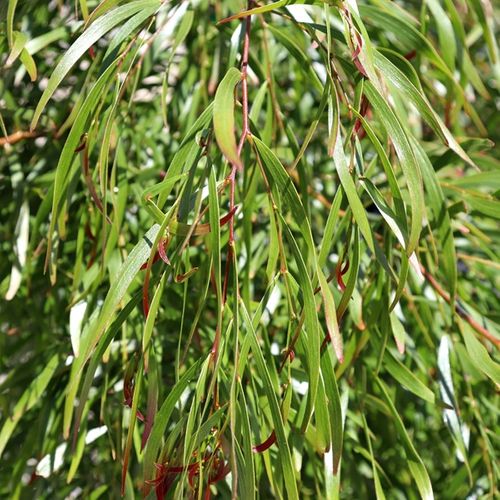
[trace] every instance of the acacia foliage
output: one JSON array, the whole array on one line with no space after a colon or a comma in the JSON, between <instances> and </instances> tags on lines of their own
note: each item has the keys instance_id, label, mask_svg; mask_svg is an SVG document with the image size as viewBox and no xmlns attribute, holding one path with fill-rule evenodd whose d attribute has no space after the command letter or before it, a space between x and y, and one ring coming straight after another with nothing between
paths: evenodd
<instances>
[{"instance_id":1,"label":"acacia foliage","mask_svg":"<svg viewBox=\"0 0 500 500\"><path fill-rule=\"evenodd\" d=\"M500 171L497 150L499 64L492 3L474 0L287 2L276 3L136 0L8 2L1 2L0 54L1 175L0 348L0 494L18 498L29 492L42 498L140 496L248 498L493 497L498 493L498 347L500 335L499 264Z\"/></svg>"}]
</instances>

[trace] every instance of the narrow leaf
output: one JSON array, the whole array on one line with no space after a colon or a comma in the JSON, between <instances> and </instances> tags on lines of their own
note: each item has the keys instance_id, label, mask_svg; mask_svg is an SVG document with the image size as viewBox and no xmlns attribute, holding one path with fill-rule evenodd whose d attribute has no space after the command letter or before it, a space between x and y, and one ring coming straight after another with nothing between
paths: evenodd
<instances>
[{"instance_id":1,"label":"narrow leaf","mask_svg":"<svg viewBox=\"0 0 500 500\"><path fill-rule=\"evenodd\" d=\"M403 422L389 394L385 385L380 378L375 378L383 397L393 417L398 433L406 452L406 457L409 469L416 483L421 496L423 500L432 500L434 497L432 487L429 476L422 460L418 454L409 435L406 430Z\"/></svg>"},{"instance_id":2,"label":"narrow leaf","mask_svg":"<svg viewBox=\"0 0 500 500\"><path fill-rule=\"evenodd\" d=\"M102 37L121 22L130 17L141 10L156 4L159 9L160 4L159 0L137 0L128 4L118 7L95 21L73 44L64 55L57 65L52 74L36 108L31 124L31 130L36 128L39 118L49 100L59 85L70 70L87 50Z\"/></svg>"},{"instance_id":3,"label":"narrow leaf","mask_svg":"<svg viewBox=\"0 0 500 500\"><path fill-rule=\"evenodd\" d=\"M7 444L19 421L23 416L27 412L38 402L43 395L53 375L59 364L58 355L54 355L47 363L39 375L32 381L14 407L11 415L6 419L0 432L0 458Z\"/></svg>"},{"instance_id":4,"label":"narrow leaf","mask_svg":"<svg viewBox=\"0 0 500 500\"><path fill-rule=\"evenodd\" d=\"M241 168L242 164L238 153L235 135L235 129L234 108L235 98L234 94L236 86L241 79L241 74L239 70L235 68L230 68L217 89L214 102L213 115L214 131L216 139L220 149L228 161L232 164Z\"/></svg>"}]
</instances>

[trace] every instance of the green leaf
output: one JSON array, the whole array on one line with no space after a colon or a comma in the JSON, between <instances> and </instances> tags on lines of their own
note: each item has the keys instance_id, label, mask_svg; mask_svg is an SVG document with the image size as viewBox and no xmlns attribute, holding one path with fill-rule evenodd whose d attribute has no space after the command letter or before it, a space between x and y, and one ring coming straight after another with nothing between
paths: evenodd
<instances>
[{"instance_id":1,"label":"green leaf","mask_svg":"<svg viewBox=\"0 0 500 500\"><path fill-rule=\"evenodd\" d=\"M403 127L394 113L386 101L370 82L366 82L365 87L365 92L380 120L384 125L390 137L400 161L410 196L410 205L412 210L410 228L407 247L407 255L410 256L415 250L417 246L423 222L424 206L424 200L422 182L420 170L416 160L414 152Z\"/></svg>"},{"instance_id":2,"label":"green leaf","mask_svg":"<svg viewBox=\"0 0 500 500\"><path fill-rule=\"evenodd\" d=\"M464 201L470 205L473 209L478 211L485 215L493 218L500 219L500 202L496 200L492 199L488 199L475 195L471 193L467 193L464 197Z\"/></svg>"},{"instance_id":3,"label":"green leaf","mask_svg":"<svg viewBox=\"0 0 500 500\"><path fill-rule=\"evenodd\" d=\"M19 58L29 75L32 82L37 80L37 71L36 64L34 60L26 49L25 47L21 52Z\"/></svg>"},{"instance_id":4,"label":"green leaf","mask_svg":"<svg viewBox=\"0 0 500 500\"><path fill-rule=\"evenodd\" d=\"M78 404L74 421L74 437L73 442L77 441L76 440L85 406L94 377L98 367L101 362L106 350L117 333L142 298L142 290L140 290L127 304L122 310L103 336L98 343L95 350L92 355L89 363L78 399Z\"/></svg>"},{"instance_id":5,"label":"green leaf","mask_svg":"<svg viewBox=\"0 0 500 500\"><path fill-rule=\"evenodd\" d=\"M364 413L362 413L361 416L367 442L368 443L369 453L372 465L372 470L375 489L376 496L377 500L385 500L385 496L384 491L382 487L378 473L377 466L373 451L372 443L370 437L370 430L368 427Z\"/></svg>"},{"instance_id":6,"label":"green leaf","mask_svg":"<svg viewBox=\"0 0 500 500\"><path fill-rule=\"evenodd\" d=\"M163 181L165 184L165 189L159 195L157 204L160 209L163 207L173 187L172 179L191 169L193 164L199 159L201 149L195 140L196 134L207 127L212 119L213 106L211 103L197 119L184 137L178 150L174 156Z\"/></svg>"},{"instance_id":7,"label":"green leaf","mask_svg":"<svg viewBox=\"0 0 500 500\"><path fill-rule=\"evenodd\" d=\"M369 222L365 210L357 192L356 186L350 173L345 154L343 145L343 141L340 128L340 119L337 112L337 118L336 132L334 140L333 159L334 164L340 179L341 184L346 194L347 199L355 220L358 225L363 236L370 250L374 253L374 246L372 234Z\"/></svg>"},{"instance_id":8,"label":"green leaf","mask_svg":"<svg viewBox=\"0 0 500 500\"><path fill-rule=\"evenodd\" d=\"M453 150L458 156L474 167L474 163L460 145L436 112L421 89L417 88L411 81L397 66L390 62L387 58L377 51L375 54L375 63L377 67L382 73L384 77L400 94L404 100L414 105L421 115L445 144ZM406 60L402 59L404 64L409 64Z\"/></svg>"},{"instance_id":9,"label":"green leaf","mask_svg":"<svg viewBox=\"0 0 500 500\"><path fill-rule=\"evenodd\" d=\"M398 44L401 44L407 51L416 50L429 59L446 77L446 82L453 86L454 90L459 94L465 109L477 126L486 134L486 131L480 119L475 110L468 101L463 89L455 79L452 73L428 38L424 36L413 24L416 24L415 19L394 3L382 0L383 7L376 7L369 5L360 5L359 9L362 16L369 21L369 23L380 27L386 31L396 35Z\"/></svg>"},{"instance_id":10,"label":"green leaf","mask_svg":"<svg viewBox=\"0 0 500 500\"><path fill-rule=\"evenodd\" d=\"M305 3L303 2L293 2L293 0L277 0L279 1L266 5L253 8L240 13L233 16L231 16L230 20L238 19L252 15L261 14L272 11L289 4L296 3ZM228 20L224 20L225 22Z\"/></svg>"},{"instance_id":11,"label":"green leaf","mask_svg":"<svg viewBox=\"0 0 500 500\"><path fill-rule=\"evenodd\" d=\"M73 410L73 402L77 391L83 368L106 329L110 324L117 308L127 292L130 285L136 276L144 262L149 258L153 243L158 233L160 226L156 223L136 245L127 257L119 270L118 275L109 290L99 313L83 334L81 339L79 356L74 360L68 384L64 416L64 435L68 437Z\"/></svg>"},{"instance_id":12,"label":"green leaf","mask_svg":"<svg viewBox=\"0 0 500 500\"><path fill-rule=\"evenodd\" d=\"M13 29L14 19L15 12L18 0L8 0L7 14L6 19L6 29L8 42L10 47L12 47L14 43L14 33Z\"/></svg>"},{"instance_id":13,"label":"green leaf","mask_svg":"<svg viewBox=\"0 0 500 500\"><path fill-rule=\"evenodd\" d=\"M238 483L240 498L247 498L251 500L255 499L255 472L251 440L250 422L244 392L240 382L238 380L238 392L239 396L238 407L238 411L240 415L239 421L241 422L240 427L242 435L242 442L239 446L239 441L236 442L238 446L237 450L238 462L238 470L240 478Z\"/></svg>"},{"instance_id":14,"label":"green leaf","mask_svg":"<svg viewBox=\"0 0 500 500\"><path fill-rule=\"evenodd\" d=\"M336 193L329 212L323 235L318 258L318 266L321 267L325 265L329 253L331 249L332 241L334 236L335 226L338 222L340 206L342 202L342 190L338 189Z\"/></svg>"},{"instance_id":15,"label":"green leaf","mask_svg":"<svg viewBox=\"0 0 500 500\"><path fill-rule=\"evenodd\" d=\"M165 283L167 276L167 272L164 272L156 289L151 302L149 310L144 327L144 331L142 341L142 351L144 355L144 367L147 372L148 370L149 349L154 326L158 312Z\"/></svg>"},{"instance_id":16,"label":"green leaf","mask_svg":"<svg viewBox=\"0 0 500 500\"><path fill-rule=\"evenodd\" d=\"M121 491L121 495L124 496L125 492L128 467L129 460L133 442L133 438L135 426L137 419L137 415L139 399L142 387L143 375L143 358L141 357L136 371L134 383L134 389L132 399L132 403L126 441L123 452L123 457Z\"/></svg>"},{"instance_id":17,"label":"green leaf","mask_svg":"<svg viewBox=\"0 0 500 500\"><path fill-rule=\"evenodd\" d=\"M320 329L316 309L313 287L300 251L296 241L286 223L284 219L280 217L284 233L288 241L298 268L297 278L302 291L304 303L303 305L305 317L304 325L306 331L299 334L302 336L307 335L307 340L303 343L306 352L307 366L307 370L309 375L308 402L304 415L302 426L303 431L306 429L315 404L319 380L319 373L318 369L320 362ZM339 347L338 342L339 335L337 335L337 348ZM326 280L324 280L327 287Z\"/></svg>"},{"instance_id":18,"label":"green leaf","mask_svg":"<svg viewBox=\"0 0 500 500\"><path fill-rule=\"evenodd\" d=\"M475 12L481 25L488 49L488 53L491 60L494 65L498 65L499 61L497 39L495 35L493 6L490 1L472 0L467 0L467 3L472 5ZM497 77L499 71L496 67Z\"/></svg>"},{"instance_id":19,"label":"green leaf","mask_svg":"<svg viewBox=\"0 0 500 500\"><path fill-rule=\"evenodd\" d=\"M88 10L87 0L79 0L80 7L84 20L87 20L88 18L89 13Z\"/></svg>"},{"instance_id":20,"label":"green leaf","mask_svg":"<svg viewBox=\"0 0 500 500\"><path fill-rule=\"evenodd\" d=\"M359 114L356 110L352 109L352 111L360 121L378 156L382 164L391 192L394 203L395 209L399 223L403 226L405 234L407 233L406 212L402 194L398 184L395 172L386 152L375 134L374 130L364 117Z\"/></svg>"},{"instance_id":21,"label":"green leaf","mask_svg":"<svg viewBox=\"0 0 500 500\"><path fill-rule=\"evenodd\" d=\"M55 41L66 38L67 34L67 30L63 27L60 27L43 34L37 37L31 39L27 42L25 47L27 51L30 55L34 55L41 50Z\"/></svg>"},{"instance_id":22,"label":"green leaf","mask_svg":"<svg viewBox=\"0 0 500 500\"><path fill-rule=\"evenodd\" d=\"M174 176L170 176L162 181L147 188L142 192L141 196L141 200L145 203L151 198L161 194L165 191L171 191L173 187L178 181L186 178L188 174L184 173L179 175Z\"/></svg>"},{"instance_id":23,"label":"green leaf","mask_svg":"<svg viewBox=\"0 0 500 500\"><path fill-rule=\"evenodd\" d=\"M413 24L409 19L415 20L411 16L405 15L405 11L397 6L391 5L391 2L383 2L383 6L361 5L359 9L362 16L371 24L378 25L387 31L398 35L398 42L404 45L407 50L417 49L427 56L440 70L445 72L447 75L451 75L446 64L439 55L429 39L424 36Z\"/></svg>"},{"instance_id":24,"label":"green leaf","mask_svg":"<svg viewBox=\"0 0 500 500\"><path fill-rule=\"evenodd\" d=\"M35 406L42 397L56 370L59 365L59 357L56 353L47 363L41 372L31 383L24 392L21 397L17 402L13 409L12 414L7 417L0 432L0 458L4 450L20 419L30 410Z\"/></svg>"},{"instance_id":25,"label":"green leaf","mask_svg":"<svg viewBox=\"0 0 500 500\"><path fill-rule=\"evenodd\" d=\"M380 192L368 179L364 178L361 182L385 221L392 231L403 248L406 247L407 235L405 226L384 200ZM412 264L417 273L420 274L420 268L415 252L408 258L405 253L401 257L401 269L397 289L389 309L392 310L399 300L404 291L404 287L406 283L408 272L408 261Z\"/></svg>"},{"instance_id":26,"label":"green leaf","mask_svg":"<svg viewBox=\"0 0 500 500\"><path fill-rule=\"evenodd\" d=\"M14 248L15 260L12 266L10 277L8 290L5 294L5 300L9 301L14 299L21 285L23 274L26 270L29 235L29 218L30 216L29 205L26 200L20 207L15 229L15 243Z\"/></svg>"},{"instance_id":27,"label":"green leaf","mask_svg":"<svg viewBox=\"0 0 500 500\"><path fill-rule=\"evenodd\" d=\"M263 386L269 405L276 435L278 447L278 455L280 459L286 489L289 499L297 499L299 498L289 445L285 433L285 428L275 391L261 350L250 317L242 300L239 300L243 321L246 327L249 339L259 375L262 380Z\"/></svg>"},{"instance_id":28,"label":"green leaf","mask_svg":"<svg viewBox=\"0 0 500 500\"><path fill-rule=\"evenodd\" d=\"M309 63L309 58L292 36L291 36L282 28L277 28L270 24L269 29L280 43L283 45L296 60L301 70L307 73L311 80L314 86L319 92L323 92L323 86L317 74L314 69Z\"/></svg>"},{"instance_id":29,"label":"green leaf","mask_svg":"<svg viewBox=\"0 0 500 500\"><path fill-rule=\"evenodd\" d=\"M451 179L448 181L456 186L466 189L472 188L477 189L500 190L500 170L488 171Z\"/></svg>"},{"instance_id":30,"label":"green leaf","mask_svg":"<svg viewBox=\"0 0 500 500\"><path fill-rule=\"evenodd\" d=\"M219 206L219 202L217 194L215 170L212 166L210 173L209 180L209 212L211 232L210 237L212 261L217 297L217 335L222 327L222 319L223 307L221 265L221 242L219 218L220 218Z\"/></svg>"},{"instance_id":31,"label":"green leaf","mask_svg":"<svg viewBox=\"0 0 500 500\"><path fill-rule=\"evenodd\" d=\"M427 500L432 500L434 497L432 487L429 476L421 458L418 454L409 435L406 430L403 422L392 400L384 383L377 376L376 381L381 391L383 397L394 419L397 431L405 450L408 466L413 477L416 483L422 499Z\"/></svg>"},{"instance_id":32,"label":"green leaf","mask_svg":"<svg viewBox=\"0 0 500 500\"><path fill-rule=\"evenodd\" d=\"M122 0L101 0L86 20L85 26L87 27L99 17L103 15L108 11L117 5Z\"/></svg>"},{"instance_id":33,"label":"green leaf","mask_svg":"<svg viewBox=\"0 0 500 500\"><path fill-rule=\"evenodd\" d=\"M334 342L336 353L339 359L343 359L342 345L335 312L333 297L318 262L315 251L310 226L303 206L291 179L286 171L274 154L262 141L255 137L253 139L269 181L277 192L274 198L275 203L282 197L293 215L295 221L301 230L301 235L304 239L313 258L313 264L320 283L321 292L324 299L325 313L327 321L327 327ZM304 419L304 426L311 414L314 404L318 381L318 377L314 367L319 366L316 358L319 354L319 326L314 304L314 298L309 295L310 287L312 292L312 284L307 274L307 266L295 240L278 207L280 217L299 269L298 279L306 294L304 298L305 326L309 336L313 335L306 347L306 352L310 374L310 385L308 395L308 404Z\"/></svg>"},{"instance_id":34,"label":"green leaf","mask_svg":"<svg viewBox=\"0 0 500 500\"><path fill-rule=\"evenodd\" d=\"M344 423L345 415L342 411L342 405L336 377L334 369L334 360L332 351L328 344L326 352L321 357L321 368L325 384L325 392L328 399L328 403L330 427L332 459L332 472L334 476L340 476L339 471L340 463L342 455L344 435Z\"/></svg>"},{"instance_id":35,"label":"green leaf","mask_svg":"<svg viewBox=\"0 0 500 500\"><path fill-rule=\"evenodd\" d=\"M94 22L73 44L64 55L57 65L52 74L36 108L30 127L32 131L36 128L39 118L49 100L61 82L74 65L87 50L107 33L121 22L137 13L143 9L147 9L154 5L160 7L160 0L137 0L114 9Z\"/></svg>"},{"instance_id":36,"label":"green leaf","mask_svg":"<svg viewBox=\"0 0 500 500\"><path fill-rule=\"evenodd\" d=\"M328 285L326 278L320 268L318 268L318 276L321 292L323 298L325 313L325 317L327 329L338 360L341 364L344 360L343 349L343 344L337 320L337 315L333 295Z\"/></svg>"},{"instance_id":37,"label":"green leaf","mask_svg":"<svg viewBox=\"0 0 500 500\"><path fill-rule=\"evenodd\" d=\"M441 257L440 262L447 280L450 293L450 297L454 298L456 292L457 280L457 270L455 246L453 235L453 231L445 197L432 164L419 143L414 139L413 144L416 158L421 168L426 192L426 204L428 208L428 214L432 214L432 225L438 236L438 240L441 246Z\"/></svg>"},{"instance_id":38,"label":"green leaf","mask_svg":"<svg viewBox=\"0 0 500 500\"><path fill-rule=\"evenodd\" d=\"M157 2L152 2L150 1L148 6L144 7L126 21L114 35L110 43L104 56L104 61L112 60L114 54L122 43L126 40L129 35L135 33L139 27L155 14L159 7ZM110 14L116 11L114 10Z\"/></svg>"},{"instance_id":39,"label":"green leaf","mask_svg":"<svg viewBox=\"0 0 500 500\"><path fill-rule=\"evenodd\" d=\"M156 415L152 429L144 451L143 474L145 484L154 478L154 464L161 446L162 439L164 435L171 416L179 399L189 383L197 376L202 360L200 359L190 367L179 380L170 390L167 396Z\"/></svg>"},{"instance_id":40,"label":"green leaf","mask_svg":"<svg viewBox=\"0 0 500 500\"><path fill-rule=\"evenodd\" d=\"M367 178L361 179L361 183L366 190L385 221L396 237L400 244L404 247L406 246L405 229L397 216L388 205L380 192L374 184Z\"/></svg>"},{"instance_id":41,"label":"green leaf","mask_svg":"<svg viewBox=\"0 0 500 500\"><path fill-rule=\"evenodd\" d=\"M234 97L235 88L241 79L241 74L239 70L235 68L230 68L219 85L215 96L213 112L213 117L214 131L218 146L225 157L231 164L241 168L242 164L238 152L235 135L235 126L234 111L235 95Z\"/></svg>"},{"instance_id":42,"label":"green leaf","mask_svg":"<svg viewBox=\"0 0 500 500\"><path fill-rule=\"evenodd\" d=\"M494 382L497 386L500 385L500 365L491 358L486 349L477 339L471 328L466 322L459 320L459 324L462 335L464 339L467 351L472 361L477 368Z\"/></svg>"},{"instance_id":43,"label":"green leaf","mask_svg":"<svg viewBox=\"0 0 500 500\"><path fill-rule=\"evenodd\" d=\"M354 227L354 238L352 246L352 252L349 258L349 268L347 281L340 301L337 308L337 317L342 318L348 306L356 286L360 265L360 246L359 229Z\"/></svg>"},{"instance_id":44,"label":"green leaf","mask_svg":"<svg viewBox=\"0 0 500 500\"><path fill-rule=\"evenodd\" d=\"M405 348L405 341L406 333L403 325L398 317L394 311L390 311L390 322L392 331L398 350L402 354L404 354Z\"/></svg>"},{"instance_id":45,"label":"green leaf","mask_svg":"<svg viewBox=\"0 0 500 500\"><path fill-rule=\"evenodd\" d=\"M115 69L116 64L113 64L103 73L94 85L88 95L81 107L78 113L62 150L56 167L53 193L52 214L49 232L47 255L51 258L52 254L51 250L52 246L53 233L57 225L65 195L69 181L71 167L76 154L75 151L79 144L88 119L94 110L105 89L109 79Z\"/></svg>"},{"instance_id":46,"label":"green leaf","mask_svg":"<svg viewBox=\"0 0 500 500\"><path fill-rule=\"evenodd\" d=\"M27 40L27 36L23 33L15 31L13 34L13 42L12 46L11 51L5 63L6 66L10 66L19 56L25 47Z\"/></svg>"},{"instance_id":47,"label":"green leaf","mask_svg":"<svg viewBox=\"0 0 500 500\"><path fill-rule=\"evenodd\" d=\"M439 42L443 58L449 68L453 71L455 68L455 57L457 52L454 29L451 22L443 8L438 0L425 0L433 16L437 26Z\"/></svg>"},{"instance_id":48,"label":"green leaf","mask_svg":"<svg viewBox=\"0 0 500 500\"><path fill-rule=\"evenodd\" d=\"M388 372L400 383L410 391L419 397L433 404L435 401L434 393L411 371L391 354L387 349L384 356L384 365Z\"/></svg>"},{"instance_id":49,"label":"green leaf","mask_svg":"<svg viewBox=\"0 0 500 500\"><path fill-rule=\"evenodd\" d=\"M282 197L287 207L293 215L293 219L300 229L301 235L304 240L311 255L314 256L314 245L310 225L304 207L291 178L275 154L257 137L252 138L258 153L262 160L262 165L265 171L267 179L271 183L271 187L275 193L273 201L278 205L278 209L281 214L282 208L280 202ZM308 262L310 256L306 256L305 262Z\"/></svg>"},{"instance_id":50,"label":"green leaf","mask_svg":"<svg viewBox=\"0 0 500 500\"><path fill-rule=\"evenodd\" d=\"M150 255L153 242L157 236L160 227L155 223L151 228L135 246L124 261L119 271L118 276L110 288L106 296L102 308L96 321L89 329L84 339L82 339L82 358L87 359L107 327L108 327L118 306L127 292L130 285L135 278L141 267Z\"/></svg>"}]
</instances>

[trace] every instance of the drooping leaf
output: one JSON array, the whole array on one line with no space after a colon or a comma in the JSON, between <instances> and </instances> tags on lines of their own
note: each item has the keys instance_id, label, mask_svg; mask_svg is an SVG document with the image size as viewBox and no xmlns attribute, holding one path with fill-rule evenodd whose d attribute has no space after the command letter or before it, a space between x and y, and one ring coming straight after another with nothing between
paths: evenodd
<instances>
[{"instance_id":1,"label":"drooping leaf","mask_svg":"<svg viewBox=\"0 0 500 500\"><path fill-rule=\"evenodd\" d=\"M463 336L467 351L475 366L493 381L497 386L500 382L500 365L491 358L486 349L476 338L469 325L462 321L458 322Z\"/></svg>"},{"instance_id":2,"label":"drooping leaf","mask_svg":"<svg viewBox=\"0 0 500 500\"><path fill-rule=\"evenodd\" d=\"M273 422L275 429L279 451L279 455L285 483L285 487L289 498L294 499L299 498L297 488L293 467L291 455L285 432L285 428L274 389L272 384L271 379L250 318L243 303L240 300L240 305L243 321L247 329L247 335L249 335L250 343L255 359L259 373L262 378L267 399L269 403Z\"/></svg>"},{"instance_id":3,"label":"drooping leaf","mask_svg":"<svg viewBox=\"0 0 500 500\"><path fill-rule=\"evenodd\" d=\"M407 463L411 473L417 485L420 494L423 499L429 500L434 498L433 490L428 473L405 428L402 420L390 396L384 383L378 377L376 380L382 394L384 400L390 410L396 426L397 431L405 450L406 454Z\"/></svg>"},{"instance_id":4,"label":"drooping leaf","mask_svg":"<svg viewBox=\"0 0 500 500\"><path fill-rule=\"evenodd\" d=\"M155 224L143 237L130 253L121 267L117 278L108 292L101 309L82 336L80 343L80 354L75 360L72 366L68 387L64 415L64 430L65 436L69 436L69 429L73 413L73 399L77 392L83 368L91 355L95 347L110 324L117 308L140 269L145 260L149 257L154 240L161 226Z\"/></svg>"},{"instance_id":5,"label":"drooping leaf","mask_svg":"<svg viewBox=\"0 0 500 500\"><path fill-rule=\"evenodd\" d=\"M121 22L132 16L143 9L147 9L152 7L159 8L160 4L159 0L136 0L132 2L114 9L94 22L74 43L59 62L53 72L36 108L31 123L31 130L36 128L39 118L49 100L59 85L67 74L85 52L95 43L107 33Z\"/></svg>"},{"instance_id":6,"label":"drooping leaf","mask_svg":"<svg viewBox=\"0 0 500 500\"><path fill-rule=\"evenodd\" d=\"M219 85L215 96L213 113L214 131L217 142L223 154L230 163L241 168L241 161L238 153L235 135L234 105L235 103L235 87L241 79L241 73L235 68L230 68L224 78Z\"/></svg>"},{"instance_id":7,"label":"drooping leaf","mask_svg":"<svg viewBox=\"0 0 500 500\"><path fill-rule=\"evenodd\" d=\"M59 357L56 353L49 360L40 374L36 376L17 402L8 418L4 422L0 432L0 457L6 446L20 419L30 410L35 406L42 397L55 372L59 365Z\"/></svg>"}]
</instances>

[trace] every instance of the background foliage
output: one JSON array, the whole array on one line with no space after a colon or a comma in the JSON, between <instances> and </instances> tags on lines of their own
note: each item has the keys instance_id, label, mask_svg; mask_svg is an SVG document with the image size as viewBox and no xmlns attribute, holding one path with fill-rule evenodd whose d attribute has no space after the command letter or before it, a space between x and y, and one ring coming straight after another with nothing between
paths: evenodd
<instances>
[{"instance_id":1,"label":"background foliage","mask_svg":"<svg viewBox=\"0 0 500 500\"><path fill-rule=\"evenodd\" d=\"M498 347L500 335L499 255L500 177L498 150L499 63L492 3L488 0L362 1L256 4L237 1L79 0L1 2L0 266L0 496L54 498L138 496L180 497L391 498L494 498L498 493ZM237 19L218 22L249 8L258 9Z\"/></svg>"}]
</instances>

